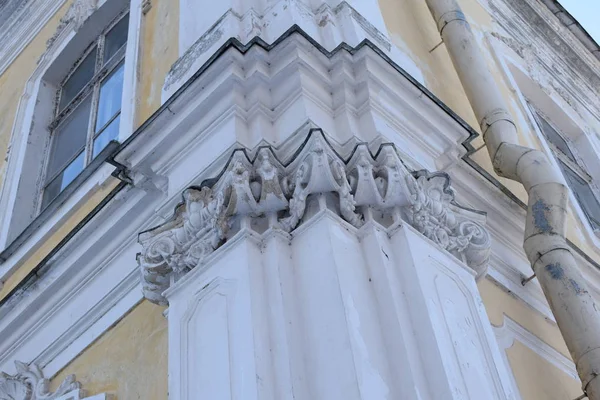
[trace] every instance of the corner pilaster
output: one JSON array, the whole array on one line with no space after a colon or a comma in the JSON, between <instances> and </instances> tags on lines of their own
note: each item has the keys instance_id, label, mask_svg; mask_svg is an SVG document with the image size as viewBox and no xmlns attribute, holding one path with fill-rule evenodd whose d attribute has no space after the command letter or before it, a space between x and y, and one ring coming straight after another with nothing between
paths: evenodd
<instances>
[{"instance_id":1,"label":"corner pilaster","mask_svg":"<svg viewBox=\"0 0 600 400\"><path fill-rule=\"evenodd\" d=\"M484 229L485 216L456 204L447 174L408 171L392 144L385 144L372 153L367 144L359 144L345 157L332 146L320 130L312 130L300 147L283 154L269 147L261 147L253 154L245 150L235 151L221 173L198 188L187 188L172 220L139 235L144 250L138 257L147 299L169 306L169 392L172 400L204 398L263 399L512 399L506 371L475 284L476 277L484 275L490 248L489 233Z\"/></svg>"}]
</instances>

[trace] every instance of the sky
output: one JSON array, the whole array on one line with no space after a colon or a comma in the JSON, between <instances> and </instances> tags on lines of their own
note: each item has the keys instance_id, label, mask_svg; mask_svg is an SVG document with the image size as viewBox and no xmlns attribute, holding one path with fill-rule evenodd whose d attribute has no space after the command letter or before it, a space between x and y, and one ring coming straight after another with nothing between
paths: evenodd
<instances>
[{"instance_id":1,"label":"sky","mask_svg":"<svg viewBox=\"0 0 600 400\"><path fill-rule=\"evenodd\" d=\"M596 42L600 44L600 0L558 0L561 5L577 20L592 37Z\"/></svg>"}]
</instances>

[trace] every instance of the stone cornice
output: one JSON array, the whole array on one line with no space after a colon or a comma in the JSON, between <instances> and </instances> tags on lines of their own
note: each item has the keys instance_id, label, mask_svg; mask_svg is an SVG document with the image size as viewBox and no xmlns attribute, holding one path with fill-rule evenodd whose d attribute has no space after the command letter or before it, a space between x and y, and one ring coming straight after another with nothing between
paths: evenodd
<instances>
[{"instance_id":1,"label":"stone cornice","mask_svg":"<svg viewBox=\"0 0 600 400\"><path fill-rule=\"evenodd\" d=\"M11 15L9 20L0 28L0 38L2 38L0 46L0 75L4 73L9 66L29 43L34 38L65 2L65 0L31 0L26 2L25 6L21 7Z\"/></svg>"},{"instance_id":2,"label":"stone cornice","mask_svg":"<svg viewBox=\"0 0 600 400\"><path fill-rule=\"evenodd\" d=\"M600 109L595 101L596 93L600 88L600 63L566 27L548 10L546 6L537 1L505 0L500 2L488 1L482 3L496 20L501 28L508 33L509 37L496 33L492 34L503 42L528 63L528 68L532 68L537 79L541 80L542 85L553 89L569 104L575 108L575 102L581 103L595 116L600 119Z\"/></svg>"},{"instance_id":3,"label":"stone cornice","mask_svg":"<svg viewBox=\"0 0 600 400\"><path fill-rule=\"evenodd\" d=\"M302 222L310 218L315 209L328 208L352 226L359 228L368 220L388 227L404 219L425 236L475 270L479 278L485 274L491 244L489 234L482 225L482 213L460 207L455 202L448 175L423 171L410 173L400 159L393 145L384 143L374 155L364 143L356 146L348 159L344 159L327 141L321 130L313 129L289 161L282 163L271 147L261 147L252 159L245 150L236 150L218 177L207 181L200 188L190 187L183 192L183 203L177 206L174 217L164 224L141 233L139 239L144 249L138 256L145 297L158 304L168 304L162 294L169 286L198 265L203 263L205 258L242 229L251 229L260 234L272 230L291 232Z\"/></svg>"}]
</instances>

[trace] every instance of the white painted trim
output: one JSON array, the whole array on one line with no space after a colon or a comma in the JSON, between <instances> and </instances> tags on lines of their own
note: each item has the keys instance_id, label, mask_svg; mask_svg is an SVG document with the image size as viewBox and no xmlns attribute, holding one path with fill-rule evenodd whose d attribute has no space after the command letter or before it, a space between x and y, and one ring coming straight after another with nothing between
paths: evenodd
<instances>
[{"instance_id":1,"label":"white painted trim","mask_svg":"<svg viewBox=\"0 0 600 400\"><path fill-rule=\"evenodd\" d=\"M96 171L85 183L80 186L58 210L54 215L50 218L18 249L4 263L0 264L0 282L6 280L15 270L19 268L36 249L72 214L72 211L81 207L89 197L99 190L105 184L115 168L111 165L105 164Z\"/></svg>"},{"instance_id":2,"label":"white painted trim","mask_svg":"<svg viewBox=\"0 0 600 400\"><path fill-rule=\"evenodd\" d=\"M515 0L519 4L531 9L532 16L522 15L514 9L509 0L480 0L479 2L494 19L499 27L502 35L510 37L510 39L526 48L533 49L537 55L541 55L540 62L548 69L556 72L555 80L560 83L569 94L598 119L600 119L600 108L596 99L596 93L580 70L574 69L574 63L568 61L572 54L566 54L553 42L554 40L563 41L579 60L595 75L600 76L600 63L585 47L577 37L558 20L542 2L534 0ZM540 29L546 28L557 35L553 38L547 38L539 34ZM543 26L533 24L530 20L534 19L534 15L545 21ZM517 20L523 23L512 23Z\"/></svg>"},{"instance_id":3,"label":"white painted trim","mask_svg":"<svg viewBox=\"0 0 600 400\"><path fill-rule=\"evenodd\" d=\"M142 12L142 4L143 0L131 0L129 14L129 21L128 38L126 47L123 88L122 103L118 141L122 142L128 138L133 132L135 128L136 112L136 108L138 80L140 47L140 35L143 15Z\"/></svg>"},{"instance_id":4,"label":"white painted trim","mask_svg":"<svg viewBox=\"0 0 600 400\"><path fill-rule=\"evenodd\" d=\"M139 285L139 273L135 268L126 279L118 283L118 285L80 320L75 324L51 346L45 349L34 362L45 366L43 369L46 376L54 376L80 354L90 345L140 302L143 298Z\"/></svg>"},{"instance_id":5,"label":"white painted trim","mask_svg":"<svg viewBox=\"0 0 600 400\"><path fill-rule=\"evenodd\" d=\"M31 295L16 297L1 308L0 327L0 370L10 373L14 368L13 359L33 361L43 369L45 376L51 377L62 369L141 301L142 296L135 256L137 249L135 230L152 222L148 215L152 213L153 207L149 206L156 198L156 193L148 194L136 189L126 190L110 203L64 248L57 253L52 261L50 270L40 278L36 285L28 290Z\"/></svg>"},{"instance_id":6,"label":"white painted trim","mask_svg":"<svg viewBox=\"0 0 600 400\"><path fill-rule=\"evenodd\" d=\"M497 327L493 327L500 349L507 367L511 372L515 393L519 393L509 361L506 350L513 346L515 339L533 351L542 358L575 380L579 380L575 365L572 360L561 353L532 333L507 316L504 316L503 326Z\"/></svg>"},{"instance_id":7,"label":"white painted trim","mask_svg":"<svg viewBox=\"0 0 600 400\"><path fill-rule=\"evenodd\" d=\"M59 58L68 44L76 38L74 22L70 22L61 29L49 48L43 55L37 67L26 85L26 89L19 102L9 146L8 163L4 182L0 196L0 249L5 249L9 244L9 233L19 190L19 182L27 167L25 159L33 116L37 111L37 105L44 75ZM0 265L0 282L5 281L32 251L77 208L81 201L93 194L98 185L103 185L115 167L103 166L67 200L54 216L35 232L19 250ZM126 49L124 85L119 140L123 140L133 133L135 120L135 103L137 87L137 74L141 20L141 0L133 0L130 12L129 36ZM99 2L98 8L104 3Z\"/></svg>"},{"instance_id":8,"label":"white painted trim","mask_svg":"<svg viewBox=\"0 0 600 400\"><path fill-rule=\"evenodd\" d=\"M5 176L0 194L0 249L5 249L8 244L9 229L17 195L19 180L23 173L25 156L34 112L43 75L64 49L68 43L75 35L73 28L67 25L56 38L50 48L41 58L31 77L26 83L24 92L20 99L14 121L8 148L8 156ZM4 272L0 272L0 281L5 278Z\"/></svg>"},{"instance_id":9,"label":"white painted trim","mask_svg":"<svg viewBox=\"0 0 600 400\"><path fill-rule=\"evenodd\" d=\"M85 393L85 390L78 389L59 397L58 397L53 400L109 400L111 397L105 393L99 394L93 396L87 397L82 397L82 392Z\"/></svg>"},{"instance_id":10,"label":"white painted trim","mask_svg":"<svg viewBox=\"0 0 600 400\"><path fill-rule=\"evenodd\" d=\"M489 35L486 35L487 43L496 62L506 79L506 84L514 95L517 97L517 101L527 121L519 121L527 124L526 128L534 132L538 140L535 144L539 144L547 155L550 162L556 170L561 171L555 156L550 148L544 135L541 131L535 118L526 102L524 95L507 63L509 63L520 70L534 83L536 81L530 77L530 73L511 57L498 45L498 41ZM596 235L580 205L571 189L569 192L569 202L574 211L580 226L580 230L591 244L593 248L599 249L597 253L600 257L600 237ZM565 109L570 111L570 107L561 99L555 99L540 88L539 92L544 94L550 102L560 105L561 109ZM579 118L575 118L576 112L573 111L566 113L570 123L578 127L581 132L585 131ZM571 147L575 146L575 143L570 143Z\"/></svg>"},{"instance_id":11,"label":"white painted trim","mask_svg":"<svg viewBox=\"0 0 600 400\"><path fill-rule=\"evenodd\" d=\"M18 14L14 16L14 22L4 30L0 32L0 37L4 43L0 43L0 75L2 75L28 44L38 35L41 30L56 13L66 2L66 0L37 0L21 10ZM19 20L23 17L23 21Z\"/></svg>"}]
</instances>

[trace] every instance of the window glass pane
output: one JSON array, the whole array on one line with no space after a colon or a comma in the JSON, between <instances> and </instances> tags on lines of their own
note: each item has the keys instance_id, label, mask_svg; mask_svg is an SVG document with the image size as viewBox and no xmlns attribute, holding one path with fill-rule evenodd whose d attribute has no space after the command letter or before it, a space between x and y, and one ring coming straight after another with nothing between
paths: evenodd
<instances>
[{"instance_id":1,"label":"window glass pane","mask_svg":"<svg viewBox=\"0 0 600 400\"><path fill-rule=\"evenodd\" d=\"M541 123L540 127L543 133L550 142L570 159L574 162L577 163L577 162L566 141L545 119L540 116L539 119Z\"/></svg>"},{"instance_id":2,"label":"window glass pane","mask_svg":"<svg viewBox=\"0 0 600 400\"><path fill-rule=\"evenodd\" d=\"M82 151L63 171L46 186L42 201L42 210L65 188L75 179L84 168L85 152Z\"/></svg>"},{"instance_id":3,"label":"window glass pane","mask_svg":"<svg viewBox=\"0 0 600 400\"><path fill-rule=\"evenodd\" d=\"M90 53L80 64L65 83L62 88L60 99L59 111L63 109L84 87L91 79L94 75L95 71L96 53L96 47Z\"/></svg>"},{"instance_id":4,"label":"window glass pane","mask_svg":"<svg viewBox=\"0 0 600 400\"><path fill-rule=\"evenodd\" d=\"M593 229L600 229L600 204L594 194L588 182L582 179L571 169L563 163L560 163L561 168L571 189L576 197L579 204L588 218Z\"/></svg>"},{"instance_id":5,"label":"window glass pane","mask_svg":"<svg viewBox=\"0 0 600 400\"><path fill-rule=\"evenodd\" d=\"M98 107L98 111L95 130L97 134L101 128L113 118L116 113L120 111L123 85L124 66L123 63L114 70L111 74L102 84L100 92Z\"/></svg>"},{"instance_id":6,"label":"window glass pane","mask_svg":"<svg viewBox=\"0 0 600 400\"><path fill-rule=\"evenodd\" d=\"M128 28L128 23L129 15L125 15L108 33L105 38L104 53L104 63L108 62L113 55L125 44L127 40Z\"/></svg>"},{"instance_id":7,"label":"window glass pane","mask_svg":"<svg viewBox=\"0 0 600 400\"><path fill-rule=\"evenodd\" d=\"M86 143L89 120L91 101L91 97L88 97L75 109L71 113L53 132L53 139L52 148L48 165L47 177L50 178L58 171L64 167L70 160L84 148Z\"/></svg>"},{"instance_id":8,"label":"window glass pane","mask_svg":"<svg viewBox=\"0 0 600 400\"><path fill-rule=\"evenodd\" d=\"M119 131L120 115L119 115L98 135L94 141L93 150L93 157L96 157L108 144L112 140L117 139Z\"/></svg>"}]
</instances>

